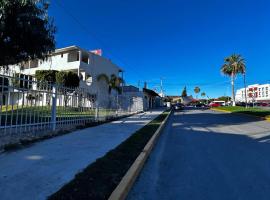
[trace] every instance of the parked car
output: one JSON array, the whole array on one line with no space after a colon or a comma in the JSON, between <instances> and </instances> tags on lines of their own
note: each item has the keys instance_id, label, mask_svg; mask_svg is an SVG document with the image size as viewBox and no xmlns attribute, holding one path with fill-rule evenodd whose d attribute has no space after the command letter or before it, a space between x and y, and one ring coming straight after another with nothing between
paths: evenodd
<instances>
[{"instance_id":1,"label":"parked car","mask_svg":"<svg viewBox=\"0 0 270 200\"><path fill-rule=\"evenodd\" d=\"M263 103L265 102L259 104L261 105L258 106L266 107L270 105L267 103Z\"/></svg>"},{"instance_id":2,"label":"parked car","mask_svg":"<svg viewBox=\"0 0 270 200\"><path fill-rule=\"evenodd\" d=\"M202 103L199 103L194 106L197 108L204 108L209 107L207 105Z\"/></svg>"},{"instance_id":3,"label":"parked car","mask_svg":"<svg viewBox=\"0 0 270 200\"><path fill-rule=\"evenodd\" d=\"M175 105L174 103L174 107L173 105L174 110L182 110L184 107L184 105L180 103L176 103Z\"/></svg>"},{"instance_id":4,"label":"parked car","mask_svg":"<svg viewBox=\"0 0 270 200\"><path fill-rule=\"evenodd\" d=\"M209 107L220 107L221 105L219 103L211 102L209 105Z\"/></svg>"},{"instance_id":5,"label":"parked car","mask_svg":"<svg viewBox=\"0 0 270 200\"><path fill-rule=\"evenodd\" d=\"M245 107L246 105L246 103L244 102L238 102L237 101L236 106L240 106Z\"/></svg>"}]
</instances>

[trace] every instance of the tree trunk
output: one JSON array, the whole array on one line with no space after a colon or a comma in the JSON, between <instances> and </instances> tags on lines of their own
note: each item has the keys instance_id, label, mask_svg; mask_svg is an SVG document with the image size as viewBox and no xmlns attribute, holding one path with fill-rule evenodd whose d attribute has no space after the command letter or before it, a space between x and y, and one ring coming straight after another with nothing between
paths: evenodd
<instances>
[{"instance_id":1,"label":"tree trunk","mask_svg":"<svg viewBox=\"0 0 270 200\"><path fill-rule=\"evenodd\" d=\"M234 74L232 74L231 79L232 93L232 106L235 106L235 96L234 85L234 81L235 77Z\"/></svg>"}]
</instances>

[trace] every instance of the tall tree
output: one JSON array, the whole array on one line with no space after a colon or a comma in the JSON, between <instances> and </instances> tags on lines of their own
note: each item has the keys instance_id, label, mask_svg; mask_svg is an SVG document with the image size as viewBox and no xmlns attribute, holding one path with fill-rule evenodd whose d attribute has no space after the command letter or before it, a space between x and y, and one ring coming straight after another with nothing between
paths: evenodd
<instances>
[{"instance_id":1,"label":"tall tree","mask_svg":"<svg viewBox=\"0 0 270 200\"><path fill-rule=\"evenodd\" d=\"M222 96L217 98L218 100L227 102L231 100L231 97L227 96Z\"/></svg>"},{"instance_id":2,"label":"tall tree","mask_svg":"<svg viewBox=\"0 0 270 200\"><path fill-rule=\"evenodd\" d=\"M77 73L76 73L69 71L46 70L38 70L35 72L35 76L38 81L38 86L41 90L42 89L47 86L48 82L50 84L57 84L58 86L58 90L64 97L64 103L66 107L72 95L73 94L77 91L77 87L79 87L80 83L80 79ZM50 99L48 103L49 105L50 103Z\"/></svg>"},{"instance_id":3,"label":"tall tree","mask_svg":"<svg viewBox=\"0 0 270 200\"><path fill-rule=\"evenodd\" d=\"M198 100L198 95L197 95L200 91L200 89L197 85L194 89L194 92L196 93L196 97Z\"/></svg>"},{"instance_id":4,"label":"tall tree","mask_svg":"<svg viewBox=\"0 0 270 200\"><path fill-rule=\"evenodd\" d=\"M185 86L182 92L181 96L183 97L187 97L187 91L186 86Z\"/></svg>"},{"instance_id":5,"label":"tall tree","mask_svg":"<svg viewBox=\"0 0 270 200\"><path fill-rule=\"evenodd\" d=\"M53 20L48 16L48 5L47 1L43 0L1 0L0 3L0 64L1 67L6 67L11 64L15 64L32 59L42 59L46 57L46 55L55 49L55 40L54 36L56 29L53 24Z\"/></svg>"},{"instance_id":6,"label":"tall tree","mask_svg":"<svg viewBox=\"0 0 270 200\"><path fill-rule=\"evenodd\" d=\"M110 95L111 93L112 92L110 91L115 90L119 93L121 93L121 87L120 87L123 82L124 84L124 80L122 78L115 76L117 75L112 74L110 77L105 74L100 74L97 78L98 81L104 80L107 83L108 87L108 91Z\"/></svg>"},{"instance_id":7,"label":"tall tree","mask_svg":"<svg viewBox=\"0 0 270 200\"><path fill-rule=\"evenodd\" d=\"M59 91L64 97L64 102L65 106L67 106L69 101L70 101L71 97L74 93L77 93L78 97L79 105L81 104L81 100L82 100L80 93L77 87L79 87L80 83L80 79L78 75L76 73L69 71L60 71L56 73L56 78L55 76L56 83L60 85L65 87L59 87Z\"/></svg>"},{"instance_id":8,"label":"tall tree","mask_svg":"<svg viewBox=\"0 0 270 200\"><path fill-rule=\"evenodd\" d=\"M237 54L232 54L232 55L224 59L224 63L221 68L221 72L225 75L230 76L231 80L232 96L232 103L234 107L235 105L235 79L238 73L239 74L245 74L246 68L245 62L241 55Z\"/></svg>"}]
</instances>

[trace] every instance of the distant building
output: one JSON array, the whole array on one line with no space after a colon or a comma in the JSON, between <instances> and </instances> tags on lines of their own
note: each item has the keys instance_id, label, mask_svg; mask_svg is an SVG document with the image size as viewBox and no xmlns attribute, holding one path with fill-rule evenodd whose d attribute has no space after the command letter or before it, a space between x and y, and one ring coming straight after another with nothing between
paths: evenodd
<instances>
[{"instance_id":1,"label":"distant building","mask_svg":"<svg viewBox=\"0 0 270 200\"><path fill-rule=\"evenodd\" d=\"M161 97L153 90L145 88L144 87L142 91L140 91L140 89L134 86L131 85L127 86L123 86L123 94L118 96L122 105L122 107L130 109L131 111L136 110L143 110L145 111L150 109L157 108L163 106L163 98Z\"/></svg>"},{"instance_id":2,"label":"distant building","mask_svg":"<svg viewBox=\"0 0 270 200\"><path fill-rule=\"evenodd\" d=\"M181 102L181 96L167 96L167 100L168 99L172 102L178 103L176 102Z\"/></svg>"},{"instance_id":3,"label":"distant building","mask_svg":"<svg viewBox=\"0 0 270 200\"><path fill-rule=\"evenodd\" d=\"M163 106L163 101L161 97L160 97L158 93L157 94L154 90L146 89L148 88L143 88L144 100L144 110L146 110L159 107Z\"/></svg>"},{"instance_id":4,"label":"distant building","mask_svg":"<svg viewBox=\"0 0 270 200\"><path fill-rule=\"evenodd\" d=\"M251 103L252 102L270 102L270 84L253 84L255 85L251 85L247 86L246 90L247 98L247 102ZM236 102L245 102L245 88L241 88L236 91L236 96L235 98Z\"/></svg>"},{"instance_id":5,"label":"distant building","mask_svg":"<svg viewBox=\"0 0 270 200\"><path fill-rule=\"evenodd\" d=\"M119 94L119 99L121 103L121 107L124 109L127 109L131 111L131 112L136 111L141 111L145 110L144 107L144 102L143 104L144 99L143 92L139 90L140 89L134 86L130 85L128 86L123 86L123 92L120 96Z\"/></svg>"},{"instance_id":6,"label":"distant building","mask_svg":"<svg viewBox=\"0 0 270 200\"><path fill-rule=\"evenodd\" d=\"M198 102L198 100L193 98L192 95L191 96L181 97L181 102L185 105L189 104L193 102L193 103Z\"/></svg>"}]
</instances>

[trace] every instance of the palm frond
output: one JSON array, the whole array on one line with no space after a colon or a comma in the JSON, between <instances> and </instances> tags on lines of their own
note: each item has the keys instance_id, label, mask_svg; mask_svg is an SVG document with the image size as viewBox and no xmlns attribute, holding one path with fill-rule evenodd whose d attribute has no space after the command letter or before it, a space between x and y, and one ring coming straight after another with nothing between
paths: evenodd
<instances>
[{"instance_id":1,"label":"palm frond","mask_svg":"<svg viewBox=\"0 0 270 200\"><path fill-rule=\"evenodd\" d=\"M225 75L231 76L240 73L242 74L245 73L246 69L245 65L245 61L241 56L240 54L232 54L231 56L227 57L224 59L224 63L221 68L221 73L223 73Z\"/></svg>"},{"instance_id":2,"label":"palm frond","mask_svg":"<svg viewBox=\"0 0 270 200\"><path fill-rule=\"evenodd\" d=\"M104 80L108 85L110 81L110 80L108 76L105 74L99 74L97 78L98 81Z\"/></svg>"}]
</instances>

